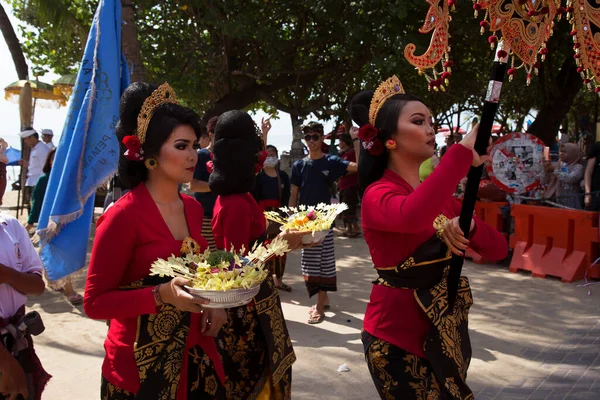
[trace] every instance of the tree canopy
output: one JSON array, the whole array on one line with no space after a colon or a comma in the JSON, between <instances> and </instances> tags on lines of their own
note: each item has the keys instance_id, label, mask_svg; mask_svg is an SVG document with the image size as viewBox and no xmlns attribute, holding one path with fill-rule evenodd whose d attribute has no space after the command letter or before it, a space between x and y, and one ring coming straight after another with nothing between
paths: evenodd
<instances>
[{"instance_id":1,"label":"tree canopy","mask_svg":"<svg viewBox=\"0 0 600 400\"><path fill-rule=\"evenodd\" d=\"M424 52L431 37L417 33L428 8L427 2L392 2L380 0L357 0L350 2L307 0L300 2L288 0L140 0L134 2L137 37L123 37L124 41L138 40L146 79L156 83L169 81L184 103L207 115L215 115L234 108L265 108L281 110L301 118L313 113L322 119L335 118L342 121L347 119L346 107L351 96L363 88L375 88L382 79L397 73L408 92L420 97L433 111L439 123L453 125L457 115L467 112L479 113L487 86L488 72L494 55L468 7L460 6L451 26L451 58L456 62L447 92L428 91L427 83L402 56L407 43L416 43L418 52ZM21 27L25 40L24 51L40 71L51 69L60 74L71 73L77 68L97 0L12 0L15 15L24 23ZM549 44L551 54L530 87L525 89L525 76L517 75L513 83L505 85L498 120L504 126L513 121L518 126L534 108L544 117L544 123L537 121L532 127L547 142L552 140L581 85L571 65L572 53L567 23L560 26Z\"/></svg>"}]
</instances>

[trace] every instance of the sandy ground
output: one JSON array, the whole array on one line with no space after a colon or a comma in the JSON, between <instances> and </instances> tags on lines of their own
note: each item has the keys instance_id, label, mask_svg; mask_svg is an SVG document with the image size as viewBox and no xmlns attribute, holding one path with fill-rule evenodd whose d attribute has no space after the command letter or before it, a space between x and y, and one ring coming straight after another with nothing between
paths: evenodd
<instances>
[{"instance_id":1,"label":"sandy ground","mask_svg":"<svg viewBox=\"0 0 600 400\"><path fill-rule=\"evenodd\" d=\"M524 274L511 274L506 266L494 265L481 266L467 263L463 272L470 277L475 302L470 317L474 357L470 369L469 382L479 399L533 399L537 398L600 399L600 288L591 296L582 288L552 279L537 279ZM292 286L294 292L281 294L285 315L298 359L293 368L293 399L377 399L365 362L359 337L366 305L375 274L371 266L367 247L363 240L338 237L335 242L338 265L338 292L331 296L332 308L323 324L312 326L306 324L309 308L313 303L308 299L301 276L299 253L288 256L286 282ZM36 348L45 367L53 376L43 396L44 400L99 399L100 369L104 353L102 344L106 333L106 323L88 319L81 308L71 306L61 294L48 290L41 296L29 299L28 308L41 312L47 331L35 339ZM86 274L84 269L75 280L75 288L82 292ZM351 371L338 374L337 369L342 364L347 364ZM4 204L11 204L15 193L9 192ZM552 380L560 370L562 378ZM542 397L534 397L539 392L547 393Z\"/></svg>"}]
</instances>

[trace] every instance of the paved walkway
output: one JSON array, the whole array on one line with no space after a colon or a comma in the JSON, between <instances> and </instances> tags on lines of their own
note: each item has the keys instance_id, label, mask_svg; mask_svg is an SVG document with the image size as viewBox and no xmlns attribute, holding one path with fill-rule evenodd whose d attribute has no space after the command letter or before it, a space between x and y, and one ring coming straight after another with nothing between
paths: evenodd
<instances>
[{"instance_id":1,"label":"paved walkway","mask_svg":"<svg viewBox=\"0 0 600 400\"><path fill-rule=\"evenodd\" d=\"M510 274L505 266L478 266L467 263L463 272L470 278L475 302L470 317L474 355L469 374L469 381L477 400L548 399L600 399L600 284L590 297L585 289L551 279L537 279L524 274ZM285 280L295 291L281 294L285 314L298 358L293 370L293 399L360 400L377 398L364 361L359 335L374 273L370 266L367 247L362 239L336 238L339 291L331 297L332 308L323 324L312 326L306 324L310 303L305 292L299 266L299 254L290 254ZM80 307L72 307L60 294L47 290L42 296L30 299L29 307L42 313L47 331L35 340L40 357L48 371L54 375L45 392L44 400L86 400L99 398L100 371L103 355L102 343L106 333L106 325L102 322L89 320ZM76 288L82 289L85 277L82 273L76 280ZM342 364L348 364L350 372L338 373L337 368Z\"/></svg>"}]
</instances>

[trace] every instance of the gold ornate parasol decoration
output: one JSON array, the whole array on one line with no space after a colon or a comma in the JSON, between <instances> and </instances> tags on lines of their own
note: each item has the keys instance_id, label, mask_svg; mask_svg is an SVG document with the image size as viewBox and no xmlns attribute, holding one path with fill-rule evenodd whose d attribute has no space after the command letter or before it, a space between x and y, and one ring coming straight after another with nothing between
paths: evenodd
<instances>
[{"instance_id":1,"label":"gold ornate parasol decoration","mask_svg":"<svg viewBox=\"0 0 600 400\"><path fill-rule=\"evenodd\" d=\"M10 84L4 88L5 92L5 99L11 101L18 103L21 90L28 82L31 87L32 97L36 100L36 104L43 107L56 108L66 106L67 98L62 94L55 94L53 86L38 80L20 80Z\"/></svg>"},{"instance_id":2,"label":"gold ornate parasol decoration","mask_svg":"<svg viewBox=\"0 0 600 400\"><path fill-rule=\"evenodd\" d=\"M586 0L569 0L566 7L567 17L572 26L571 36L573 37L576 63L577 61L578 71L581 75L584 82L590 90L600 93L600 5L596 1L596 6L592 5L590 1Z\"/></svg>"},{"instance_id":3,"label":"gold ornate parasol decoration","mask_svg":"<svg viewBox=\"0 0 600 400\"><path fill-rule=\"evenodd\" d=\"M499 41L503 40L509 47L511 55L511 65L507 72L510 81L521 67L527 72L527 84L531 82L533 72L537 73L540 63L548 52L546 44L553 32L555 18L565 13L564 7L560 7L560 0L474 0L473 6L476 18L481 12L484 16L480 24L482 36L488 29L491 34L487 39L493 50Z\"/></svg>"},{"instance_id":4,"label":"gold ornate parasol decoration","mask_svg":"<svg viewBox=\"0 0 600 400\"><path fill-rule=\"evenodd\" d=\"M430 5L424 24L419 30L420 33L426 33L433 32L429 47L423 55L415 56L416 46L412 43L408 44L404 50L404 55L408 62L417 68L420 75L424 75L429 84L429 89L445 91L445 87L449 84L453 62L450 58L449 31L449 25L451 21L451 17L450 12L455 9L456 4L456 0L426 0ZM441 62L443 67L440 71L438 66Z\"/></svg>"},{"instance_id":5,"label":"gold ornate parasol decoration","mask_svg":"<svg viewBox=\"0 0 600 400\"><path fill-rule=\"evenodd\" d=\"M72 94L74 86L76 82L77 74L69 74L62 76L54 82L53 89L54 94L63 96L68 99Z\"/></svg>"}]
</instances>

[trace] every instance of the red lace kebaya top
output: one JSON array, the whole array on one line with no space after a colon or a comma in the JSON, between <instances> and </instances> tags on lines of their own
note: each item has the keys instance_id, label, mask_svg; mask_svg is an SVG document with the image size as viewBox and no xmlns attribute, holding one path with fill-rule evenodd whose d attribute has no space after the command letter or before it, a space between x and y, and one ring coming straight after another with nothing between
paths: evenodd
<instances>
[{"instance_id":1,"label":"red lace kebaya top","mask_svg":"<svg viewBox=\"0 0 600 400\"><path fill-rule=\"evenodd\" d=\"M182 241L175 239L162 217L158 208L144 184L140 184L113 205L98 221L86 285L84 303L85 312L91 319L110 320L110 326L104 345L106 353L101 374L112 384L133 393L137 392L140 386L138 369L135 362L133 348L136 337L138 316L157 313L152 287L130 290L118 289L149 276L151 264L159 258L166 259L172 255L179 256ZM189 332L186 343L186 350L198 344L210 357L220 378L224 379L223 367L213 337L202 336L200 330L201 314L192 312ZM195 199L182 195L187 223L191 237L199 244L202 252L207 248L207 241L201 236L203 213L203 208ZM187 386L187 357L183 357L183 365L179 385L178 399L184 399Z\"/></svg>"},{"instance_id":2,"label":"red lace kebaya top","mask_svg":"<svg viewBox=\"0 0 600 400\"><path fill-rule=\"evenodd\" d=\"M402 178L390 170L386 169L382 178L368 187L362 199L362 224L365 239L368 245L373 262L376 267L393 267L403 262L423 243L436 233L432 223L441 212L450 219L460 215L461 204L452 196L458 183L467 173L472 161L472 151L457 143L450 148L432 174L415 190ZM421 357L425 357L423 346L430 327L430 322L415 300L413 289L392 288L374 284L364 319L364 329L372 335ZM475 229L470 240L470 247L489 260L500 260L506 257L508 250L507 242L503 236L480 220L475 217Z\"/></svg>"}]
</instances>

